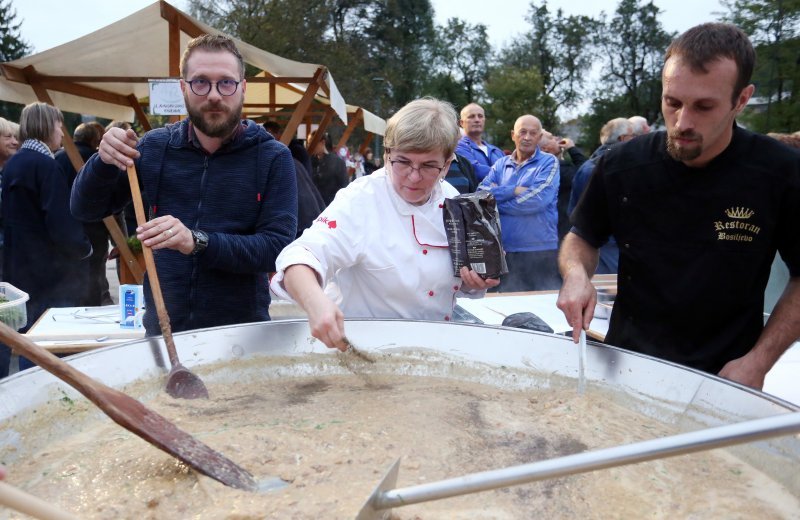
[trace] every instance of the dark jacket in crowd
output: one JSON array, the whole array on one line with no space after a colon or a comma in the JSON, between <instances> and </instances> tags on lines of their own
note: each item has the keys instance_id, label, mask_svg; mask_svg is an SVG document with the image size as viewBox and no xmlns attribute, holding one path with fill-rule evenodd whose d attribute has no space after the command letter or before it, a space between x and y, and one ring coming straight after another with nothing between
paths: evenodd
<instances>
[{"instance_id":1,"label":"dark jacket in crowd","mask_svg":"<svg viewBox=\"0 0 800 520\"><path fill-rule=\"evenodd\" d=\"M84 231L92 246L93 252L87 262L88 276L85 301L79 305L92 306L108 305L114 302L109 293L109 286L106 273L106 264L108 257L109 232L103 222L83 223ZM55 160L67 175L70 191L74 183L77 173L65 150L61 149L55 155ZM97 149L84 142L76 141L75 145L84 162L88 161Z\"/></svg>"},{"instance_id":2,"label":"dark jacket in crowd","mask_svg":"<svg viewBox=\"0 0 800 520\"><path fill-rule=\"evenodd\" d=\"M558 231L559 243L571 228L568 209L572 189L573 179L579 167L588 159L578 147L573 147L566 150L570 157L571 161L560 161L560 181L557 204L558 212Z\"/></svg>"},{"instance_id":3,"label":"dark jacket in crowd","mask_svg":"<svg viewBox=\"0 0 800 520\"><path fill-rule=\"evenodd\" d=\"M287 145L293 157L299 161L304 167L306 172L311 175L312 170L311 157L307 150L303 141L295 138L290 141L288 145Z\"/></svg>"},{"instance_id":4,"label":"dark jacket in crowd","mask_svg":"<svg viewBox=\"0 0 800 520\"><path fill-rule=\"evenodd\" d=\"M467 158L455 153L455 158L451 163L448 171L446 175L445 180L458 190L462 194L475 192L478 185L474 171L474 168Z\"/></svg>"},{"instance_id":5,"label":"dark jacket in crowd","mask_svg":"<svg viewBox=\"0 0 800 520\"><path fill-rule=\"evenodd\" d=\"M296 236L299 237L306 228L310 227L326 206L322 198L312 180L310 175L299 160L294 158L295 169L297 176L298 208L298 223Z\"/></svg>"},{"instance_id":6,"label":"dark jacket in crowd","mask_svg":"<svg viewBox=\"0 0 800 520\"><path fill-rule=\"evenodd\" d=\"M28 293L26 331L48 308L79 306L84 303L89 264L85 260L91 252L91 245L84 234L83 225L70 215L68 176L51 157L30 149L20 149L8 160L3 171L3 196L2 213L5 233L4 256L4 280Z\"/></svg>"},{"instance_id":7,"label":"dark jacket in crowd","mask_svg":"<svg viewBox=\"0 0 800 520\"><path fill-rule=\"evenodd\" d=\"M326 153L321 158L311 157L312 169L312 178L319 191L326 205L331 203L339 189L346 187L349 181L345 162L334 153Z\"/></svg>"},{"instance_id":8,"label":"dark jacket in crowd","mask_svg":"<svg viewBox=\"0 0 800 520\"><path fill-rule=\"evenodd\" d=\"M241 130L215 153L209 155L189 138L190 122L186 120L150 131L141 138L137 147L141 155L136 164L150 218L171 214L189 228L206 232L209 237L207 248L199 255L186 255L172 249L158 249L154 254L164 298L174 331L267 320L269 302L268 273L275 270L275 260L280 251L296 236L297 194L294 166L290 152L261 126L249 120L243 121ZM71 207L74 215L84 221L96 221L123 208L131 197L126 173L102 162L96 154L80 172L73 188ZM148 282L144 286L146 308L144 323L148 336L161 333Z\"/></svg>"}]
</instances>

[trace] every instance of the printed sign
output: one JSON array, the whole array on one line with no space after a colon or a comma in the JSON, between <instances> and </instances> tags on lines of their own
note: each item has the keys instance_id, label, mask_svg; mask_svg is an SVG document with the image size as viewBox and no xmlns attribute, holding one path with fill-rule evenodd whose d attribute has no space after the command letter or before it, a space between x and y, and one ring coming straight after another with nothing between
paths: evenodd
<instances>
[{"instance_id":1,"label":"printed sign","mask_svg":"<svg viewBox=\"0 0 800 520\"><path fill-rule=\"evenodd\" d=\"M150 114L155 115L184 115L187 113L182 92L180 88L180 81L177 79L166 79L164 80L149 80L150 100Z\"/></svg>"}]
</instances>

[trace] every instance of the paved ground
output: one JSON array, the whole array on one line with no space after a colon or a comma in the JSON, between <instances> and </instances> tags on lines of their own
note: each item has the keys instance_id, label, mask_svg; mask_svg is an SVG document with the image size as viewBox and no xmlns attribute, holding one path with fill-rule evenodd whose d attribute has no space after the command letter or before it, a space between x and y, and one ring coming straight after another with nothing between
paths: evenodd
<instances>
[{"instance_id":1,"label":"paved ground","mask_svg":"<svg viewBox=\"0 0 800 520\"><path fill-rule=\"evenodd\" d=\"M106 272L109 283L109 291L112 298L115 304L119 302L119 290L119 281L117 273L116 262L115 260L109 260L106 265Z\"/></svg>"}]
</instances>

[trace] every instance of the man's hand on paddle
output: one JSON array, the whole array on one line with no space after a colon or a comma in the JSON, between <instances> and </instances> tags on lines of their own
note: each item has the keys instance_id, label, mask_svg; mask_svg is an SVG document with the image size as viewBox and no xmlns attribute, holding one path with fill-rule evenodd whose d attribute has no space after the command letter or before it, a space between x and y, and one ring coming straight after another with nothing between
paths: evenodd
<instances>
[{"instance_id":1,"label":"man's hand on paddle","mask_svg":"<svg viewBox=\"0 0 800 520\"><path fill-rule=\"evenodd\" d=\"M111 128L104 134L98 149L101 160L106 164L115 165L124 171L129 165L133 165L133 160L139 157L139 153L136 147L138 140L136 133L131 129L125 130L121 128Z\"/></svg>"}]
</instances>

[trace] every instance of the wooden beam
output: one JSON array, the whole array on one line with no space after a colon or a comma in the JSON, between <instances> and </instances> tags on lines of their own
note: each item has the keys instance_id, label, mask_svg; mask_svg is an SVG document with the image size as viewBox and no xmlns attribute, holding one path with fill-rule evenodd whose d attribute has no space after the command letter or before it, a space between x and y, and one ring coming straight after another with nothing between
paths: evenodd
<instances>
[{"instance_id":1,"label":"wooden beam","mask_svg":"<svg viewBox=\"0 0 800 520\"><path fill-rule=\"evenodd\" d=\"M289 122L284 129L281 139L282 144L288 144L295 134L298 127L315 96L319 87L319 79L325 72L325 68L320 66L315 73L312 83L309 83L308 88L298 104Z\"/></svg>"},{"instance_id":2,"label":"wooden beam","mask_svg":"<svg viewBox=\"0 0 800 520\"><path fill-rule=\"evenodd\" d=\"M194 38L206 33L206 31L185 16L185 15L163 0L160 0L160 11L161 15L170 25L175 24L178 29L188 35L189 37Z\"/></svg>"},{"instance_id":3,"label":"wooden beam","mask_svg":"<svg viewBox=\"0 0 800 520\"><path fill-rule=\"evenodd\" d=\"M138 284L143 283L143 271L141 266L135 258L127 244L126 238L113 216L107 216L103 221L120 253L123 258L128 264L134 277ZM76 171L80 171L84 164L83 160L75 145L71 135L67 131L62 123L64 147L69 159ZM34 81L30 84L39 100L54 106L52 99L46 89L40 84ZM30 68L35 74L35 69L32 66L25 69Z\"/></svg>"},{"instance_id":4,"label":"wooden beam","mask_svg":"<svg viewBox=\"0 0 800 520\"><path fill-rule=\"evenodd\" d=\"M175 79L181 75L179 73L174 76L150 76L146 77L140 76L68 76L62 75L42 76L54 81L61 81L69 83L147 83L151 80L163 79ZM305 76L289 77L270 77L252 76L246 77L247 83L266 83L271 85L295 83L306 84L312 81L313 78ZM14 72L20 69L8 65L0 65L3 74L10 81L25 81L17 79L18 75Z\"/></svg>"},{"instance_id":5,"label":"wooden beam","mask_svg":"<svg viewBox=\"0 0 800 520\"><path fill-rule=\"evenodd\" d=\"M180 14L175 10L171 8L168 17L165 17L168 23L168 75L175 77L181 77L180 66L180 38L181 30L179 24ZM180 116L173 115L169 117L169 123L176 123L180 120ZM161 3L162 16L167 5L163 0Z\"/></svg>"},{"instance_id":6,"label":"wooden beam","mask_svg":"<svg viewBox=\"0 0 800 520\"><path fill-rule=\"evenodd\" d=\"M336 145L337 150L343 146L345 146L355 128L359 125L363 118L363 112L361 108L358 108L354 115L349 117L348 125L347 126L339 141Z\"/></svg>"},{"instance_id":7,"label":"wooden beam","mask_svg":"<svg viewBox=\"0 0 800 520\"><path fill-rule=\"evenodd\" d=\"M336 111L329 107L319 124L317 129L314 134L313 138L308 142L307 147L309 151L314 150L319 142L321 141L323 136L331 122ZM334 150L328 150L328 152L334 152Z\"/></svg>"},{"instance_id":8,"label":"wooden beam","mask_svg":"<svg viewBox=\"0 0 800 520\"><path fill-rule=\"evenodd\" d=\"M148 118L137 98L132 94L128 98L131 106L136 114L136 117L145 132L151 130L151 126Z\"/></svg>"},{"instance_id":9,"label":"wooden beam","mask_svg":"<svg viewBox=\"0 0 800 520\"><path fill-rule=\"evenodd\" d=\"M364 140L361 145L359 149L359 153L363 156L365 153L370 144L373 139L374 135L373 133L368 132L366 135Z\"/></svg>"},{"instance_id":10,"label":"wooden beam","mask_svg":"<svg viewBox=\"0 0 800 520\"><path fill-rule=\"evenodd\" d=\"M6 65L2 65L3 72L9 80L12 76L14 81L30 85L36 83L47 90L65 93L118 105L130 106L126 96L83 85L60 81L53 80L49 77L38 73L32 65L21 69Z\"/></svg>"}]
</instances>

